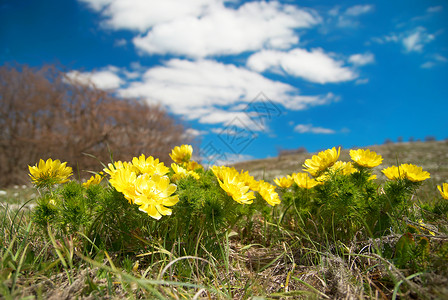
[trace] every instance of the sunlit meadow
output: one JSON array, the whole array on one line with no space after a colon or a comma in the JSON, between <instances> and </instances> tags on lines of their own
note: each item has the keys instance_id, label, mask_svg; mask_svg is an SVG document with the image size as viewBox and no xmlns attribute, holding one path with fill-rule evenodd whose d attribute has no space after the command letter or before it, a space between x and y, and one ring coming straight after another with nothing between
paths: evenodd
<instances>
[{"instance_id":1,"label":"sunlit meadow","mask_svg":"<svg viewBox=\"0 0 448 300\"><path fill-rule=\"evenodd\" d=\"M229 166L204 166L193 160L193 147L188 144L173 148L170 156L174 163L166 165L157 158L143 154L128 161L104 162L102 169L85 182L76 181L72 167L56 159L41 160L29 168L30 180L35 189L29 200L34 206L9 207L3 204L0 264L0 293L5 299L63 297L190 299L250 299L256 296L270 298L367 298L438 298L447 296L448 254L448 182L436 186L434 196L423 198L418 193L432 175L420 166L404 162L382 168L383 156L369 149L354 149L349 151L350 161L340 161L341 149L336 147L322 151L298 163L296 171L273 178L256 179L249 172ZM386 180L378 179L378 174L382 174Z\"/></svg>"}]
</instances>

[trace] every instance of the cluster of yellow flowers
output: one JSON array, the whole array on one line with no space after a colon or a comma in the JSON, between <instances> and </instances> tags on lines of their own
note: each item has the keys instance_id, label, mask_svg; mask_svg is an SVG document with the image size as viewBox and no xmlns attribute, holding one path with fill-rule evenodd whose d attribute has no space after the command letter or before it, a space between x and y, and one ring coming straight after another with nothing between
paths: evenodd
<instances>
[{"instance_id":1,"label":"cluster of yellow flowers","mask_svg":"<svg viewBox=\"0 0 448 300\"><path fill-rule=\"evenodd\" d=\"M190 176L194 177L195 179L199 179L200 177L198 173L194 170L203 169L202 165L196 162L191 160L193 149L191 145L183 145L174 147L170 156L175 163L170 164L174 174L171 179L175 182L183 178Z\"/></svg>"},{"instance_id":2,"label":"cluster of yellow flowers","mask_svg":"<svg viewBox=\"0 0 448 300\"><path fill-rule=\"evenodd\" d=\"M383 160L382 156L372 151L360 149L356 150L350 150L349 154L353 162L346 162L338 161L340 154L340 148L331 148L312 156L313 158L305 160L303 170L310 174L315 178L311 178L305 173L294 173L285 177L273 179L279 187L288 188L295 182L301 188L309 189L326 181L328 177L326 170L334 171L338 170L342 175L349 175L358 171L359 168L373 168L381 164ZM430 178L430 174L420 167L410 164L403 164L398 167L394 166L387 168L382 171L387 177L392 180L405 178L414 182L418 182ZM369 179L375 179L376 175L372 175Z\"/></svg>"},{"instance_id":3,"label":"cluster of yellow flowers","mask_svg":"<svg viewBox=\"0 0 448 300\"><path fill-rule=\"evenodd\" d=\"M278 205L281 201L278 194L275 190L275 187L269 183L262 180L258 181L246 171L247 172L239 172L233 168L222 166L213 166L211 169L215 175L222 189L237 202L241 204L251 204L255 198L254 192L258 192L265 201L272 206Z\"/></svg>"},{"instance_id":4,"label":"cluster of yellow flowers","mask_svg":"<svg viewBox=\"0 0 448 300\"><path fill-rule=\"evenodd\" d=\"M340 153L340 146L337 150L334 146L333 148L320 152L316 155L313 155L311 159L307 159L304 163L304 167L303 171L309 172L312 176L316 177L323 173L326 169L330 167L336 162L339 157Z\"/></svg>"},{"instance_id":5,"label":"cluster of yellow flowers","mask_svg":"<svg viewBox=\"0 0 448 300\"><path fill-rule=\"evenodd\" d=\"M143 154L138 157L134 157L131 162L116 161L103 170L110 176L109 182L117 191L123 193L124 197L132 204L137 204L139 208L153 218L158 219L165 215L170 215L173 211L169 208L179 201L178 195L174 194L177 188L175 183L180 179L190 176L196 179L200 179L200 175L196 171L203 168L200 164L191 160L193 149L191 145L183 145L174 147L170 155L173 161L170 169L157 159L151 156L147 157ZM338 161L340 154L340 148L333 148L320 152L304 162L303 166L306 173L294 173L285 177L273 179L280 188L290 188L294 183L301 188L310 189L324 182L328 177L327 170L338 171L345 176L357 172L362 168L372 168L381 165L383 158L371 150L350 150L350 155L353 162L346 162ZM262 180L257 181L247 172L239 172L233 168L222 166L210 167L217 179L221 188L239 204L251 204L256 197L254 193L258 192L265 201L272 206L278 205L281 201L273 185ZM45 161L41 160L34 166L29 166L30 176L33 183L37 188L45 187L66 182L73 173L72 168L66 166L66 162L62 163L58 160L49 159ZM392 166L382 170L386 177L391 180L405 179L415 182L423 181L430 178L430 174L420 167L410 164L403 164L399 166ZM105 175L101 172L91 177L83 186L87 186L94 184L99 184ZM443 198L448 199L448 183L443 183L438 189ZM372 174L371 179L376 178Z\"/></svg>"},{"instance_id":6,"label":"cluster of yellow flowers","mask_svg":"<svg viewBox=\"0 0 448 300\"><path fill-rule=\"evenodd\" d=\"M302 169L310 174L315 178L310 178L308 174L302 172L298 173L294 173L285 177L279 178L275 178L274 181L279 187L285 188L289 188L295 183L301 188L310 189L318 185L323 183L326 178L326 174L323 173L331 168L337 167L342 169L342 172L350 172L350 169L354 167L350 165L342 162L341 162L336 165L335 164L340 155L340 148L336 149L334 146L332 149L328 149L324 151L320 152L316 155L313 155L311 159L306 159L303 165L306 168Z\"/></svg>"},{"instance_id":7,"label":"cluster of yellow flowers","mask_svg":"<svg viewBox=\"0 0 448 300\"><path fill-rule=\"evenodd\" d=\"M143 154L139 157L134 157L130 163L118 161L113 164L111 162L103 171L110 175L109 183L118 191L122 193L127 200L132 204L138 204L140 210L145 212L150 216L156 219L160 219L163 215L171 215L172 211L169 207L174 205L179 201L178 196L173 194L176 190L177 186L171 182L167 175L169 168L165 166L163 162L153 158L152 156L147 157Z\"/></svg>"},{"instance_id":8,"label":"cluster of yellow flowers","mask_svg":"<svg viewBox=\"0 0 448 300\"><path fill-rule=\"evenodd\" d=\"M415 165L409 164L402 164L399 166L392 166L382 170L382 171L387 178L391 180L407 179L413 182L418 182L423 181L430 178L429 172L421 170L423 169Z\"/></svg>"},{"instance_id":9,"label":"cluster of yellow flowers","mask_svg":"<svg viewBox=\"0 0 448 300\"><path fill-rule=\"evenodd\" d=\"M175 146L170 155L175 163L170 164L173 172L171 179L167 175L171 170L152 156L147 157L143 154L139 157L134 157L131 162L124 162L118 161L113 164L108 164L108 168L104 168L104 172L110 175L109 183L119 192L121 192L130 203L139 205L139 209L155 219L159 219L165 215L171 215L172 211L169 207L174 206L179 200L177 195L173 195L178 187L170 181L176 182L182 178L189 176L199 179L200 175L193 170L195 170L203 167L195 162L190 160L192 156L193 148L189 145Z\"/></svg>"},{"instance_id":10,"label":"cluster of yellow flowers","mask_svg":"<svg viewBox=\"0 0 448 300\"><path fill-rule=\"evenodd\" d=\"M306 173L301 172L299 173L294 173L290 175L287 175L287 177L275 178L274 181L279 187L283 188L287 188L291 187L293 183L296 183L299 187L307 189L310 189L319 184L320 184L320 182L314 179L310 178L308 174Z\"/></svg>"}]
</instances>

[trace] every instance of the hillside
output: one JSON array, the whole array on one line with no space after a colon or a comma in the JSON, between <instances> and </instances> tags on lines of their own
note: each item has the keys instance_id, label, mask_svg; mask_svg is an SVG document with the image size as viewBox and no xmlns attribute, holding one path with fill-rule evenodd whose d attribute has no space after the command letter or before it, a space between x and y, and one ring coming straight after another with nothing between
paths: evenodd
<instances>
[{"instance_id":1,"label":"hillside","mask_svg":"<svg viewBox=\"0 0 448 300\"><path fill-rule=\"evenodd\" d=\"M426 171L430 172L431 178L428 182L427 186L432 187L443 182L448 182L448 140L443 141L416 142L410 143L395 143L365 147L359 147L374 151L383 156L383 164L374 171L380 179L385 177L381 174L381 169L394 165L405 163L410 163L420 166ZM292 154L271 158L241 162L233 165L238 170L248 170L250 174L259 179L271 180L275 177L302 171L302 165L305 160L312 157L315 153L303 153L299 154ZM350 161L349 153L350 149L341 149L340 161Z\"/></svg>"}]
</instances>

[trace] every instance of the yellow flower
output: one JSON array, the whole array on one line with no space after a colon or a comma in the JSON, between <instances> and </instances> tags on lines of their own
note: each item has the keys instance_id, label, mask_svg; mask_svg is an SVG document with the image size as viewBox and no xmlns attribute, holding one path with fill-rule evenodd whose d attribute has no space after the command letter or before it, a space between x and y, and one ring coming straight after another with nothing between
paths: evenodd
<instances>
[{"instance_id":1,"label":"yellow flower","mask_svg":"<svg viewBox=\"0 0 448 300\"><path fill-rule=\"evenodd\" d=\"M431 177L430 176L429 172L423 171L422 168L415 165L409 164L402 164L398 167L396 166L392 166L381 171L386 175L386 177L391 180L402 179L407 179L414 182L418 182L423 181Z\"/></svg>"},{"instance_id":2,"label":"yellow flower","mask_svg":"<svg viewBox=\"0 0 448 300\"><path fill-rule=\"evenodd\" d=\"M274 206L281 203L281 201L277 192L275 192L275 186L274 186L267 182L263 181L259 181L258 184L258 191L259 193L262 197L269 205Z\"/></svg>"},{"instance_id":3,"label":"yellow flower","mask_svg":"<svg viewBox=\"0 0 448 300\"><path fill-rule=\"evenodd\" d=\"M241 173L237 173L238 175L239 180L245 183L245 185L249 186L250 189L255 191L258 190L258 186L259 186L258 182L254 179L254 177L250 175L248 171L244 172L241 171Z\"/></svg>"},{"instance_id":4,"label":"yellow flower","mask_svg":"<svg viewBox=\"0 0 448 300\"><path fill-rule=\"evenodd\" d=\"M91 177L87 182L83 183L83 186L87 188L88 187L91 185L96 185L100 183L102 181L103 177L101 176L102 172L99 173L101 174L96 174L92 176Z\"/></svg>"},{"instance_id":5,"label":"yellow flower","mask_svg":"<svg viewBox=\"0 0 448 300\"><path fill-rule=\"evenodd\" d=\"M237 202L241 204L251 204L255 197L253 192L249 192L249 187L245 183L240 181L238 177L238 173L236 174L231 171L222 174L223 178L221 181L217 175L219 184L223 190Z\"/></svg>"},{"instance_id":6,"label":"yellow flower","mask_svg":"<svg viewBox=\"0 0 448 300\"><path fill-rule=\"evenodd\" d=\"M134 201L136 195L135 184L137 177L136 173L134 172L130 165L125 168L121 168L116 170L111 176L109 182L117 191L122 193L127 200L132 204Z\"/></svg>"},{"instance_id":7,"label":"yellow flower","mask_svg":"<svg viewBox=\"0 0 448 300\"><path fill-rule=\"evenodd\" d=\"M172 149L170 156L174 162L179 163L177 164L186 163L191 159L193 149L191 145L180 145L182 146L177 146Z\"/></svg>"},{"instance_id":8,"label":"yellow flower","mask_svg":"<svg viewBox=\"0 0 448 300\"><path fill-rule=\"evenodd\" d=\"M237 170L232 167L232 168L224 166L212 166L211 169L214 174L219 180L223 181L224 177L227 176L231 175L235 175L239 174Z\"/></svg>"},{"instance_id":9,"label":"yellow flower","mask_svg":"<svg viewBox=\"0 0 448 300\"><path fill-rule=\"evenodd\" d=\"M197 173L193 171L189 171L186 169L172 162L171 167L175 173L174 174L172 177L172 179L175 183L176 182L182 178L184 178L190 176L195 177L193 178L198 179L201 177Z\"/></svg>"},{"instance_id":10,"label":"yellow flower","mask_svg":"<svg viewBox=\"0 0 448 300\"><path fill-rule=\"evenodd\" d=\"M368 150L359 149L357 150L350 150L350 155L353 161L360 166L364 167L371 168L375 167L381 164L383 160L382 156L375 153L375 152Z\"/></svg>"},{"instance_id":11,"label":"yellow flower","mask_svg":"<svg viewBox=\"0 0 448 300\"><path fill-rule=\"evenodd\" d=\"M154 157L150 156L146 159L144 154L141 154L139 158L135 157L132 160L132 165L135 167L138 174L142 174L146 173L150 175L157 174L158 174L162 176L168 173L169 172L169 168L165 166L163 162L159 162L159 159L154 159Z\"/></svg>"},{"instance_id":12,"label":"yellow flower","mask_svg":"<svg viewBox=\"0 0 448 300\"><path fill-rule=\"evenodd\" d=\"M274 181L277 185L278 186L282 188L289 188L294 182L293 178L289 177L285 177L275 178Z\"/></svg>"},{"instance_id":13,"label":"yellow flower","mask_svg":"<svg viewBox=\"0 0 448 300\"><path fill-rule=\"evenodd\" d=\"M66 166L67 162L61 163L61 160L54 160L54 162L51 158L46 161L40 159L39 163L34 166L28 166L30 174L29 175L34 185L38 188L43 187L47 187L51 185L57 184L64 183L68 181L68 177L72 176L73 172L71 167Z\"/></svg>"},{"instance_id":14,"label":"yellow flower","mask_svg":"<svg viewBox=\"0 0 448 300\"><path fill-rule=\"evenodd\" d=\"M167 176L162 176L156 173L151 176L147 173L145 173L137 177L135 181L135 194L134 203L140 206L139 210L146 212L150 216L155 219L159 219L163 216L172 214L172 210L168 207L175 205L179 200L178 195L171 195L176 191L177 187L175 184L172 184Z\"/></svg>"},{"instance_id":15,"label":"yellow flower","mask_svg":"<svg viewBox=\"0 0 448 300\"><path fill-rule=\"evenodd\" d=\"M186 163L186 167L188 171L194 171L199 169L203 169L203 166L195 161L188 161L190 162Z\"/></svg>"},{"instance_id":16,"label":"yellow flower","mask_svg":"<svg viewBox=\"0 0 448 300\"><path fill-rule=\"evenodd\" d=\"M405 176L409 180L414 182L418 182L423 181L430 178L430 173L426 171L423 171L422 168L412 164L403 164L399 166L404 170Z\"/></svg>"},{"instance_id":17,"label":"yellow flower","mask_svg":"<svg viewBox=\"0 0 448 300\"><path fill-rule=\"evenodd\" d=\"M322 184L329 180L331 178L329 174L327 173L321 175L320 176L315 178L315 179L318 183Z\"/></svg>"},{"instance_id":18,"label":"yellow flower","mask_svg":"<svg viewBox=\"0 0 448 300\"><path fill-rule=\"evenodd\" d=\"M253 202L254 196L253 192L249 192L249 188L253 191L259 191L259 182L255 180L253 176L250 175L248 171L239 173L236 169L232 167L233 168L222 166L212 166L211 169L217 179L222 189L237 202L243 204L249 204ZM271 200L274 202L276 200Z\"/></svg>"},{"instance_id":19,"label":"yellow flower","mask_svg":"<svg viewBox=\"0 0 448 300\"><path fill-rule=\"evenodd\" d=\"M130 163L126 162L117 161L113 163L109 163L107 168L104 168L103 171L111 176L113 176L113 174L119 170L124 168L128 168Z\"/></svg>"},{"instance_id":20,"label":"yellow flower","mask_svg":"<svg viewBox=\"0 0 448 300\"><path fill-rule=\"evenodd\" d=\"M396 166L392 166L382 170L382 171L387 178L391 180L394 180L401 179L405 178L405 174L404 174L403 170Z\"/></svg>"},{"instance_id":21,"label":"yellow flower","mask_svg":"<svg viewBox=\"0 0 448 300\"><path fill-rule=\"evenodd\" d=\"M338 161L329 169L334 170L338 170L344 175L349 175L353 173L357 172L357 170L353 165L351 162L346 162Z\"/></svg>"},{"instance_id":22,"label":"yellow flower","mask_svg":"<svg viewBox=\"0 0 448 300\"><path fill-rule=\"evenodd\" d=\"M437 187L441 195L444 199L448 200L448 183L443 183L442 186L440 186L438 185Z\"/></svg>"},{"instance_id":23,"label":"yellow flower","mask_svg":"<svg viewBox=\"0 0 448 300\"><path fill-rule=\"evenodd\" d=\"M314 179L309 178L308 174L304 173L296 173L298 174L294 174L294 181L299 187L307 189L310 189L321 183L319 182Z\"/></svg>"},{"instance_id":24,"label":"yellow flower","mask_svg":"<svg viewBox=\"0 0 448 300\"><path fill-rule=\"evenodd\" d=\"M337 150L334 146L333 148L320 152L316 155L313 155L311 159L306 160L303 165L306 168L302 170L308 172L313 176L318 176L318 174L330 167L336 162L339 157L340 153L340 146Z\"/></svg>"}]
</instances>

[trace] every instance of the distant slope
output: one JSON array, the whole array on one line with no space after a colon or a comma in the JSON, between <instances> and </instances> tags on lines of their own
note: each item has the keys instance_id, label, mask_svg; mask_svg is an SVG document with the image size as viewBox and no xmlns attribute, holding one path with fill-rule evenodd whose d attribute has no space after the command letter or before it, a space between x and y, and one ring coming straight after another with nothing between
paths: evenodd
<instances>
[{"instance_id":1,"label":"distant slope","mask_svg":"<svg viewBox=\"0 0 448 300\"><path fill-rule=\"evenodd\" d=\"M411 163L420 166L426 171L430 172L431 178L428 185L432 187L443 182L448 182L448 140L443 141L418 142L408 143L395 143L365 147L361 147L364 149L369 149L383 156L383 164L376 168L374 174L377 174L379 179L384 178L380 171L384 168L403 163ZM263 179L270 181L276 177L302 171L302 165L306 159L311 158L315 153L305 153L301 154L290 154L279 157L241 162L233 165L238 170L247 170L257 179ZM339 160L346 161L350 161L349 149L342 149Z\"/></svg>"}]
</instances>

